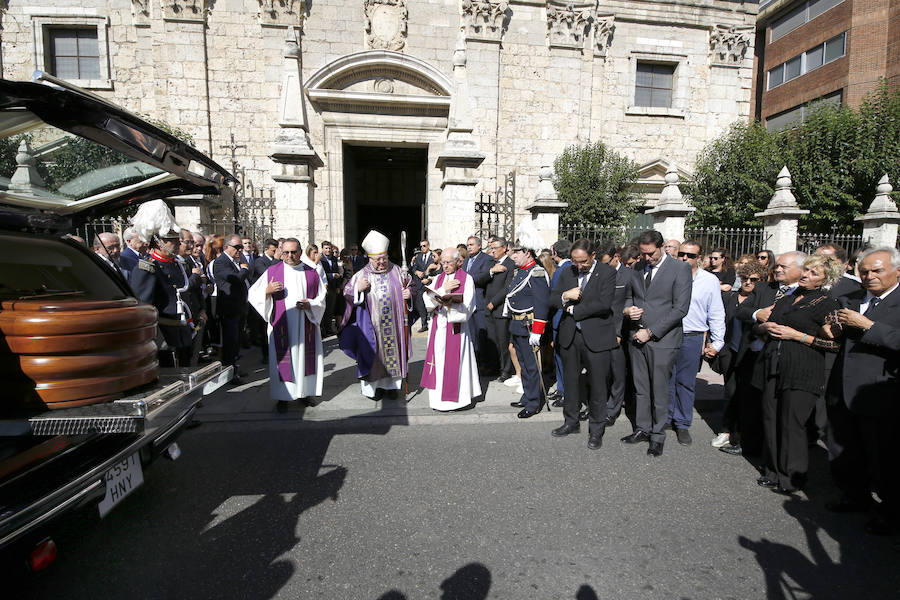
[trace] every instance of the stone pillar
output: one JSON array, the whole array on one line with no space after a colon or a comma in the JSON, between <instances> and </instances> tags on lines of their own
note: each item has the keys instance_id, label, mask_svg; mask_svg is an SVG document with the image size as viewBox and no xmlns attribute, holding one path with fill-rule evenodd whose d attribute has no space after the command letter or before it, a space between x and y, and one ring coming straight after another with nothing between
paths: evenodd
<instances>
[{"instance_id":1,"label":"stone pillar","mask_svg":"<svg viewBox=\"0 0 900 600\"><path fill-rule=\"evenodd\" d=\"M200 195L191 195L168 199L174 204L174 215L176 223L183 229L186 229L192 232L199 232L202 224L209 223L210 220L208 208L203 202L203 197Z\"/></svg>"},{"instance_id":2,"label":"stone pillar","mask_svg":"<svg viewBox=\"0 0 900 600\"><path fill-rule=\"evenodd\" d=\"M665 186L661 193L656 207L647 211L653 217L654 229L661 233L664 240L673 239L684 241L686 217L696 209L686 203L678 185L679 177L676 164L671 162L665 176Z\"/></svg>"},{"instance_id":3,"label":"stone pillar","mask_svg":"<svg viewBox=\"0 0 900 600\"><path fill-rule=\"evenodd\" d=\"M865 215L856 217L855 221L863 222L863 237L871 247L896 247L897 243L898 225L900 221L900 212L890 196L893 188L886 173L880 180L876 189L876 195Z\"/></svg>"},{"instance_id":4,"label":"stone pillar","mask_svg":"<svg viewBox=\"0 0 900 600\"><path fill-rule=\"evenodd\" d=\"M554 243L559 240L559 227L560 213L566 208L567 203L559 201L557 193L552 183L553 169L549 166L542 166L540 169L537 193L534 201L524 208L531 213L533 225L545 242L545 247L549 248Z\"/></svg>"},{"instance_id":5,"label":"stone pillar","mask_svg":"<svg viewBox=\"0 0 900 600\"><path fill-rule=\"evenodd\" d=\"M450 109L446 142L436 161L437 166L443 170L442 187L443 227L429 232L434 248L457 243L461 231L468 235L475 230L474 209L476 179L474 173L486 157L479 149L472 132L471 107L468 91L465 39L461 34L458 38L453 58L453 70L456 87Z\"/></svg>"},{"instance_id":6,"label":"stone pillar","mask_svg":"<svg viewBox=\"0 0 900 600\"><path fill-rule=\"evenodd\" d=\"M295 237L304 242L310 241L314 233L313 206L314 172L317 167L321 167L323 163L311 145L308 135L308 128L301 73L301 51L296 30L291 25L287 30L283 54L284 59L279 121L280 130L271 148L271 157L275 164L272 177L275 182L275 208L277 216L274 231L275 237Z\"/></svg>"},{"instance_id":7,"label":"stone pillar","mask_svg":"<svg viewBox=\"0 0 900 600\"><path fill-rule=\"evenodd\" d=\"M808 210L799 209L795 198L791 191L792 187L791 175L785 165L778 175L776 181L776 189L765 211L755 214L755 216L763 218L764 224L765 247L771 250L777 255L785 252L797 250L797 239L799 216L809 214Z\"/></svg>"}]
</instances>

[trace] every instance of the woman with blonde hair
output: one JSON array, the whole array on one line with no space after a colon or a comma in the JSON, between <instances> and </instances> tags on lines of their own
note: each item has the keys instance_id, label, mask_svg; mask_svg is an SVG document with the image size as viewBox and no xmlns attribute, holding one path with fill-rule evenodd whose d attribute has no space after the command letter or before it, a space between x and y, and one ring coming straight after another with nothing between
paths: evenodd
<instances>
[{"instance_id":1,"label":"woman with blonde hair","mask_svg":"<svg viewBox=\"0 0 900 600\"><path fill-rule=\"evenodd\" d=\"M764 468L758 484L783 494L792 494L805 485L808 466L808 449L805 425L815 406L817 397L824 392L825 369L825 351L837 351L828 323L833 312L841 307L825 288L839 279L844 269L840 261L833 256L813 255L804 260L798 286L793 294L787 294L776 302L768 320L758 327L768 338L762 351L763 379L757 387L763 389L762 403L764 436L763 449Z\"/></svg>"}]
</instances>

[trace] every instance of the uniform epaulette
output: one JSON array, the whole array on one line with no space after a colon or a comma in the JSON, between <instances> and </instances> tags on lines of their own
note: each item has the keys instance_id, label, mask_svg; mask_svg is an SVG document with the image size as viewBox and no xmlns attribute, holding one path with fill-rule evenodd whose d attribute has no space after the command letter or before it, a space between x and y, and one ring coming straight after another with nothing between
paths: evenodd
<instances>
[{"instance_id":1,"label":"uniform epaulette","mask_svg":"<svg viewBox=\"0 0 900 600\"><path fill-rule=\"evenodd\" d=\"M530 276L533 277L545 277L546 275L546 271L543 267L535 266L532 270Z\"/></svg>"},{"instance_id":2,"label":"uniform epaulette","mask_svg":"<svg viewBox=\"0 0 900 600\"><path fill-rule=\"evenodd\" d=\"M139 259L138 264L138 268L152 273L156 272L156 266L153 262L143 259Z\"/></svg>"}]
</instances>

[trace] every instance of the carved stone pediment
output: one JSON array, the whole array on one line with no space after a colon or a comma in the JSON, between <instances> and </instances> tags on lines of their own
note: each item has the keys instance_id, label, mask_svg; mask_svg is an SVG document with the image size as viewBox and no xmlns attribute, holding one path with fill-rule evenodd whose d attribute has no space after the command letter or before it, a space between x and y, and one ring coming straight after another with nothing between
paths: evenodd
<instances>
[{"instance_id":1,"label":"carved stone pediment","mask_svg":"<svg viewBox=\"0 0 900 600\"><path fill-rule=\"evenodd\" d=\"M462 11L461 20L466 39L498 42L502 39L503 29L509 6L507 0L462 0L461 7Z\"/></svg>"},{"instance_id":2,"label":"carved stone pediment","mask_svg":"<svg viewBox=\"0 0 900 600\"><path fill-rule=\"evenodd\" d=\"M595 17L593 25L593 40L594 52L596 56L606 56L608 49L611 44L615 28L615 15L599 15Z\"/></svg>"},{"instance_id":3,"label":"carved stone pediment","mask_svg":"<svg viewBox=\"0 0 900 600\"><path fill-rule=\"evenodd\" d=\"M398 51L402 50L406 44L408 20L408 13L406 0L364 0L365 18L365 30L368 49L380 49Z\"/></svg>"},{"instance_id":4,"label":"carved stone pediment","mask_svg":"<svg viewBox=\"0 0 900 600\"><path fill-rule=\"evenodd\" d=\"M150 0L131 0L133 21L133 25L136 27L149 27L151 23L150 24L151 13L150 15L151 7Z\"/></svg>"},{"instance_id":5,"label":"carved stone pediment","mask_svg":"<svg viewBox=\"0 0 900 600\"><path fill-rule=\"evenodd\" d=\"M301 32L306 14L306 0L258 0L259 7L258 18L261 25L265 27L294 27Z\"/></svg>"},{"instance_id":6,"label":"carved stone pediment","mask_svg":"<svg viewBox=\"0 0 900 600\"><path fill-rule=\"evenodd\" d=\"M741 66L746 53L749 48L754 30L753 26L736 27L738 26L716 25L710 32L710 56L712 64L723 66Z\"/></svg>"},{"instance_id":7,"label":"carved stone pediment","mask_svg":"<svg viewBox=\"0 0 900 600\"><path fill-rule=\"evenodd\" d=\"M207 0L161 0L162 4L162 14L164 20L173 21L198 22L205 22L208 11Z\"/></svg>"},{"instance_id":8,"label":"carved stone pediment","mask_svg":"<svg viewBox=\"0 0 900 600\"><path fill-rule=\"evenodd\" d=\"M547 5L547 22L549 43L550 47L558 47L578 49L583 49L585 36L594 17L594 5L577 5L573 3L556 2L550 0Z\"/></svg>"}]
</instances>

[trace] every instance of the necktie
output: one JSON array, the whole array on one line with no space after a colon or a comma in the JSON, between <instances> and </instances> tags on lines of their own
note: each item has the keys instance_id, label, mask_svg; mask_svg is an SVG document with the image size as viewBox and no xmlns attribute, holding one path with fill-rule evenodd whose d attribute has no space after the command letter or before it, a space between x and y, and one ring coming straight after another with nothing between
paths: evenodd
<instances>
[{"instance_id":1,"label":"necktie","mask_svg":"<svg viewBox=\"0 0 900 600\"><path fill-rule=\"evenodd\" d=\"M872 297L866 310L863 316L869 317L873 311L873 310L882 299L879 297Z\"/></svg>"},{"instance_id":2,"label":"necktie","mask_svg":"<svg viewBox=\"0 0 900 600\"><path fill-rule=\"evenodd\" d=\"M648 264L647 268L647 272L646 273L644 283L645 281L645 290L646 290L650 287L652 276L652 268Z\"/></svg>"},{"instance_id":3,"label":"necktie","mask_svg":"<svg viewBox=\"0 0 900 600\"><path fill-rule=\"evenodd\" d=\"M583 291L585 287L589 277L589 273L588 273L581 275L581 280L579 286Z\"/></svg>"},{"instance_id":4,"label":"necktie","mask_svg":"<svg viewBox=\"0 0 900 600\"><path fill-rule=\"evenodd\" d=\"M779 299L780 299L785 296L790 289L790 286L786 285L781 285L776 293L775 298L776 303Z\"/></svg>"}]
</instances>

